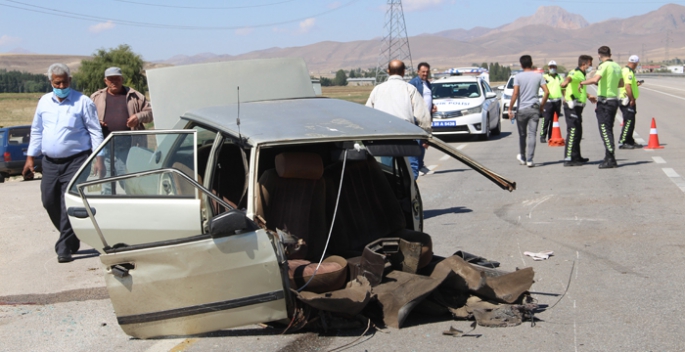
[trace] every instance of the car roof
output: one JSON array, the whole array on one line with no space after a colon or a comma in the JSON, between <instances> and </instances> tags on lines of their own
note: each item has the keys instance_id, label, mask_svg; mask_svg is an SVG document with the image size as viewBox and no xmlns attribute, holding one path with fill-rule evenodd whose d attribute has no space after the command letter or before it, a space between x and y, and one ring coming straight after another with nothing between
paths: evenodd
<instances>
[{"instance_id":1,"label":"car roof","mask_svg":"<svg viewBox=\"0 0 685 352\"><path fill-rule=\"evenodd\" d=\"M440 83L459 82L477 82L482 79L477 76L473 76L469 75L465 76L461 75L463 76L454 76L444 77L440 79L433 82L431 83Z\"/></svg>"},{"instance_id":2,"label":"car roof","mask_svg":"<svg viewBox=\"0 0 685 352\"><path fill-rule=\"evenodd\" d=\"M197 122L217 129L235 136L241 135L251 145L275 143L317 142L351 140L387 139L424 139L428 137L427 133L417 126L392 115L355 103L330 98L302 98L243 103L209 107L192 110L183 114L183 119ZM238 112L240 119L240 128L237 124Z\"/></svg>"}]
</instances>

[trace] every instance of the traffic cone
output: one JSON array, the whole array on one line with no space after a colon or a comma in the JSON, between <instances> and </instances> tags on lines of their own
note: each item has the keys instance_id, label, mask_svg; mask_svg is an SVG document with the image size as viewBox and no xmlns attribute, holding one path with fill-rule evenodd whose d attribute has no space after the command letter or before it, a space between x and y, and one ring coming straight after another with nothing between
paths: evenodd
<instances>
[{"instance_id":1,"label":"traffic cone","mask_svg":"<svg viewBox=\"0 0 685 352\"><path fill-rule=\"evenodd\" d=\"M561 134L557 115L555 112L553 123L552 137L549 139L548 144L550 146L565 146L565 141Z\"/></svg>"},{"instance_id":2,"label":"traffic cone","mask_svg":"<svg viewBox=\"0 0 685 352\"><path fill-rule=\"evenodd\" d=\"M648 146L643 149L663 149L664 147L660 145L658 137L657 126L656 128L655 118L652 118L651 126L650 131L650 137L649 141Z\"/></svg>"}]
</instances>

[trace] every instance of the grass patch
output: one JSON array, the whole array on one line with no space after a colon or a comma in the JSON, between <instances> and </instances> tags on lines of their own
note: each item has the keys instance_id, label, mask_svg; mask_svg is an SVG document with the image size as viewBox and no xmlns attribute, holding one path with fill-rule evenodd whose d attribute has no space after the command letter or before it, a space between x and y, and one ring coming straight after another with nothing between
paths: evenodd
<instances>
[{"instance_id":1,"label":"grass patch","mask_svg":"<svg viewBox=\"0 0 685 352\"><path fill-rule=\"evenodd\" d=\"M339 99L353 102L361 104L365 104L374 86L333 86L331 87L322 87L322 95L325 97Z\"/></svg>"},{"instance_id":2,"label":"grass patch","mask_svg":"<svg viewBox=\"0 0 685 352\"><path fill-rule=\"evenodd\" d=\"M44 93L0 93L0 126L30 125L33 119L38 101Z\"/></svg>"}]
</instances>

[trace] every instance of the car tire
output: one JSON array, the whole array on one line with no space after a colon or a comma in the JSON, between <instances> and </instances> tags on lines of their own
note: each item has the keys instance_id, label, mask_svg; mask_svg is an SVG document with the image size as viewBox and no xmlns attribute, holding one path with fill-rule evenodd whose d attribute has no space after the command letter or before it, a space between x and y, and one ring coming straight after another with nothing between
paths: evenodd
<instances>
[{"instance_id":1,"label":"car tire","mask_svg":"<svg viewBox=\"0 0 685 352\"><path fill-rule=\"evenodd\" d=\"M416 200L418 204L419 223L419 227L415 230L423 233L424 221L424 212L422 200L418 184L415 180L414 182L414 186L416 191Z\"/></svg>"},{"instance_id":2,"label":"car tire","mask_svg":"<svg viewBox=\"0 0 685 352\"><path fill-rule=\"evenodd\" d=\"M501 131L501 119L498 119L497 124L497 126L491 131L492 135L500 135Z\"/></svg>"},{"instance_id":3,"label":"car tire","mask_svg":"<svg viewBox=\"0 0 685 352\"><path fill-rule=\"evenodd\" d=\"M484 127L485 129L483 134L478 135L478 139L482 141L485 141L489 139L491 131L490 128L490 118L489 113L486 117L486 121Z\"/></svg>"},{"instance_id":4,"label":"car tire","mask_svg":"<svg viewBox=\"0 0 685 352\"><path fill-rule=\"evenodd\" d=\"M4 183L5 179L5 175L1 173L0 174L0 183Z\"/></svg>"}]
</instances>

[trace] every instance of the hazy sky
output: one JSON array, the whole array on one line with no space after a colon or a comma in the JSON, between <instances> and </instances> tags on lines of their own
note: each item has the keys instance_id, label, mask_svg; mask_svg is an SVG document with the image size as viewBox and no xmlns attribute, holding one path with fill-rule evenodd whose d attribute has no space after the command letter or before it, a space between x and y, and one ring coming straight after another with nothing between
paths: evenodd
<instances>
[{"instance_id":1,"label":"hazy sky","mask_svg":"<svg viewBox=\"0 0 685 352\"><path fill-rule=\"evenodd\" d=\"M99 48L110 48L127 43L146 60L162 60L177 54L192 55L205 52L235 55L255 50L279 47L301 46L323 41L345 41L364 40L382 36L387 0L99 0L64 0L60 1L30 0L0 0L0 54L19 47L40 54L62 54L89 55ZM629 0L621 1L582 1L416 0L404 0L403 4L407 29L409 36L458 28L470 29L476 26L495 27L511 22L518 17L532 15L539 6L558 5L570 12L579 14L591 23L613 18L625 18L653 11L670 2ZM669 1L684 5L685 1Z\"/></svg>"}]
</instances>

